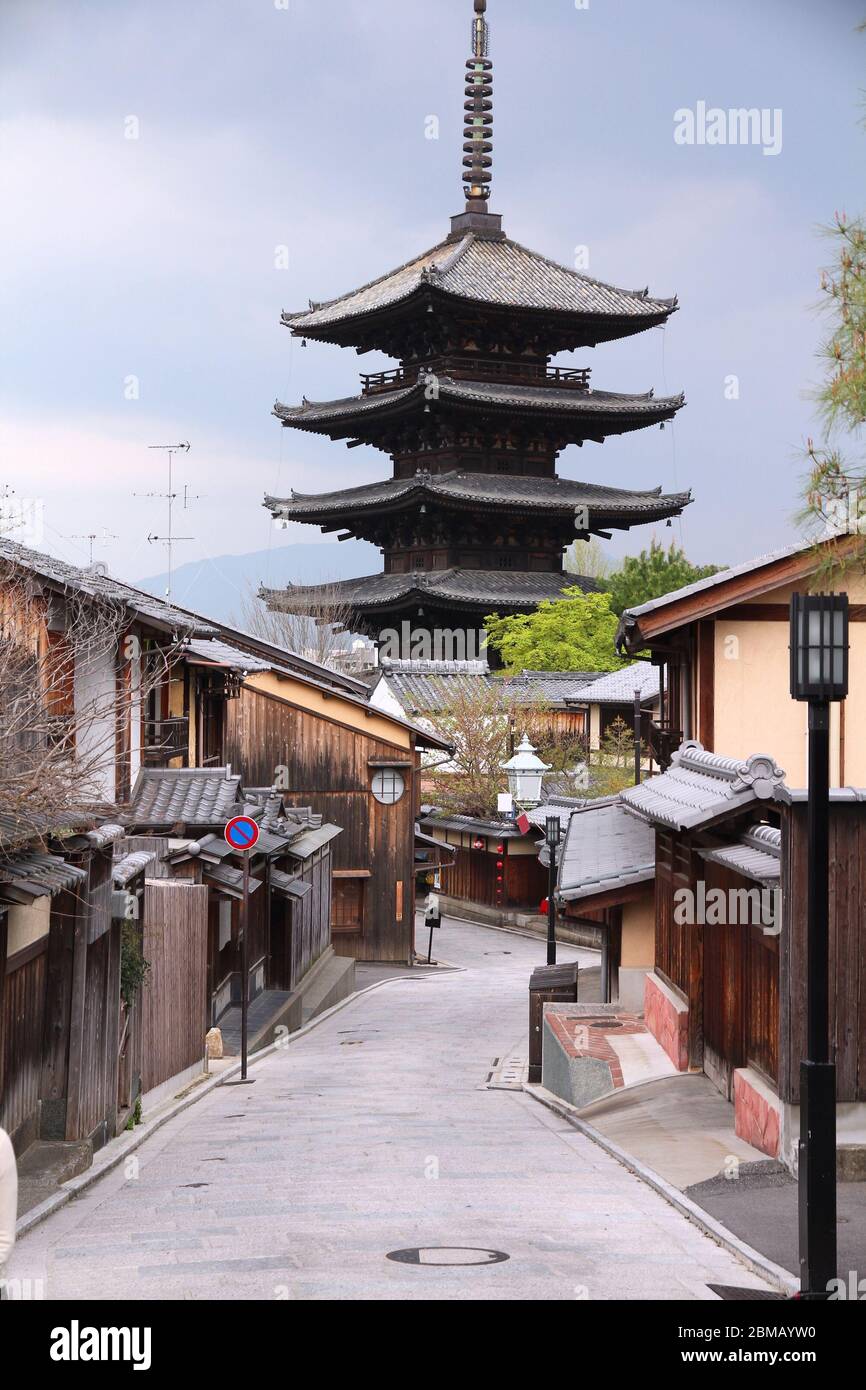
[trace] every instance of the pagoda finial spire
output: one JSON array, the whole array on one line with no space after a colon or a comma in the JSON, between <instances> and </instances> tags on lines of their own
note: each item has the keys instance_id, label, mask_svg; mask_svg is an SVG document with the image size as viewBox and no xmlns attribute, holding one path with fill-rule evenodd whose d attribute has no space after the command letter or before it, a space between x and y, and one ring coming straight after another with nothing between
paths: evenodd
<instances>
[{"instance_id":1,"label":"pagoda finial spire","mask_svg":"<svg viewBox=\"0 0 866 1390\"><path fill-rule=\"evenodd\" d=\"M465 63L468 71L466 88L464 142L464 189L467 201L466 212L487 213L490 194L493 142L493 64L489 57L490 37L486 18L487 0L474 0L475 13L472 28L472 57Z\"/></svg>"}]
</instances>

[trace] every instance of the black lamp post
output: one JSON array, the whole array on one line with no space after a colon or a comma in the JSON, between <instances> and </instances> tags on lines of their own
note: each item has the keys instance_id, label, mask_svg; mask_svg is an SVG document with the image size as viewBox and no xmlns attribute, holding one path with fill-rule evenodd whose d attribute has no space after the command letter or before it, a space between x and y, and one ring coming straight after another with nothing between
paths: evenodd
<instances>
[{"instance_id":1,"label":"black lamp post","mask_svg":"<svg viewBox=\"0 0 866 1390\"><path fill-rule=\"evenodd\" d=\"M830 704L846 699L848 687L848 596L794 594L791 603L791 696L809 704L808 802L807 1043L806 1056L801 1062L801 1124L798 1158L801 1298L826 1299L837 1272L836 1189L836 1072L829 1037L829 862Z\"/></svg>"},{"instance_id":2,"label":"black lamp post","mask_svg":"<svg viewBox=\"0 0 866 1390\"><path fill-rule=\"evenodd\" d=\"M561 837L561 823L558 815L547 815L545 837L549 855L548 898L548 920L547 965L557 965L556 939L556 856Z\"/></svg>"}]
</instances>

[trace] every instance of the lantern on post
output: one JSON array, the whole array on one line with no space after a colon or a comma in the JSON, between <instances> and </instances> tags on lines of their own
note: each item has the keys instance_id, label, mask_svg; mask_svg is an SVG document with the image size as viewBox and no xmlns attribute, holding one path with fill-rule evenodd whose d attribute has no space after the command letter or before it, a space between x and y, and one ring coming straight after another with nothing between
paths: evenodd
<instances>
[{"instance_id":1,"label":"lantern on post","mask_svg":"<svg viewBox=\"0 0 866 1390\"><path fill-rule=\"evenodd\" d=\"M837 1274L836 1188L836 1070L830 1046L829 1019L830 978L829 893L830 704L845 700L848 689L849 611L847 595L792 595L790 618L791 697L808 705L808 876L806 989L807 1023L806 1057L801 1060L800 1133L798 1163L801 1297L814 1300L827 1299Z\"/></svg>"},{"instance_id":2,"label":"lantern on post","mask_svg":"<svg viewBox=\"0 0 866 1390\"><path fill-rule=\"evenodd\" d=\"M544 773L550 770L550 766L537 757L535 749L525 733L514 756L507 762L500 764L501 768L507 775L510 792L516 805L533 808L541 803L541 787Z\"/></svg>"}]
</instances>

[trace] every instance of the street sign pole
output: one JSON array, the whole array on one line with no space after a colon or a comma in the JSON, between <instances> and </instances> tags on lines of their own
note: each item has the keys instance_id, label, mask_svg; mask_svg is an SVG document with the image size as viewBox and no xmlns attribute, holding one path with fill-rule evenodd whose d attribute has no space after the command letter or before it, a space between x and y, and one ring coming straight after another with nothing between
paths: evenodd
<instances>
[{"instance_id":1,"label":"street sign pole","mask_svg":"<svg viewBox=\"0 0 866 1390\"><path fill-rule=\"evenodd\" d=\"M250 850L243 852L243 891L241 910L241 966L242 976L241 999L241 1081L247 1080L248 1033L249 975L248 946L249 867Z\"/></svg>"},{"instance_id":2,"label":"street sign pole","mask_svg":"<svg viewBox=\"0 0 866 1390\"><path fill-rule=\"evenodd\" d=\"M241 1001L241 1074L239 1080L228 1082L224 1084L253 1084L247 1078L248 1064L249 961L248 931L249 927L250 855L259 838L260 831L257 822L249 816L243 815L234 818L226 825L224 834L226 842L240 855L242 866L242 892L239 931L240 945Z\"/></svg>"}]
</instances>

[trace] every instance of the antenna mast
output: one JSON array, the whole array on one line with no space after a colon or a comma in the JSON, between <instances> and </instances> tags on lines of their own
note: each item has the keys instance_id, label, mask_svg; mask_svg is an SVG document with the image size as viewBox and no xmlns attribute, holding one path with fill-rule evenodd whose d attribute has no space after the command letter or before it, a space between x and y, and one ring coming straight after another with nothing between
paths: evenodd
<instances>
[{"instance_id":1,"label":"antenna mast","mask_svg":"<svg viewBox=\"0 0 866 1390\"><path fill-rule=\"evenodd\" d=\"M189 442L179 444L147 446L149 449L164 451L168 454L168 491L164 493L133 494L138 497L157 498L167 501L167 535L162 537L152 533L146 537L149 544L160 543L166 545L168 570L165 593L166 599L171 600L173 569L173 548L176 543L193 540L195 538L173 535L173 511L178 495L173 489L173 457L176 452L188 452L190 448ZM187 506L187 486L184 490L184 511Z\"/></svg>"}]
</instances>

